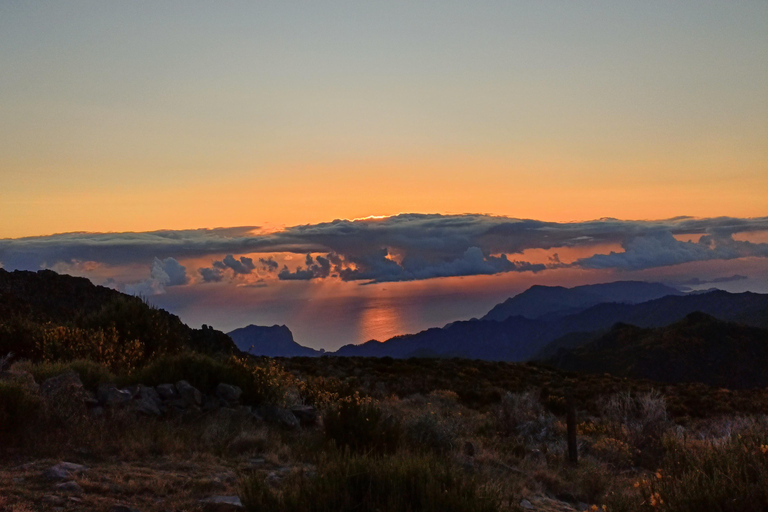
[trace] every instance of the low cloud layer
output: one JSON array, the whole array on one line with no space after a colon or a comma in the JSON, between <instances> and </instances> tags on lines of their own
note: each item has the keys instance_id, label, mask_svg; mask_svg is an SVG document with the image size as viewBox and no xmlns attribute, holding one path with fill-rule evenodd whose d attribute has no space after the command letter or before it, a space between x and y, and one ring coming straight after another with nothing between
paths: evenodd
<instances>
[{"instance_id":1,"label":"low cloud layer","mask_svg":"<svg viewBox=\"0 0 768 512\"><path fill-rule=\"evenodd\" d=\"M386 282L509 272L538 272L548 268L568 266L591 269L639 270L698 261L768 256L768 244L734 240L734 234L768 230L768 217L746 219L725 217L702 219L684 217L655 221L625 221L614 219L561 223L473 214L460 215L403 214L382 219L346 220L287 228L281 231L262 234L254 227L133 233L73 233L40 237L0 240L0 263L4 268L33 270L76 261L94 261L107 265L122 265L153 261L150 280L131 286L152 290L177 284L181 274L168 260L205 257L226 257L196 271L202 281L213 282L259 272L276 275L283 280L339 279L362 282ZM548 249L598 246L604 244L619 244L624 251L589 256L570 263L563 263L554 257L546 264L519 261L515 256L528 249ZM252 253L286 253L305 254L303 264L278 270L279 264L270 256L256 262L242 255ZM698 242L680 241L675 235L701 236Z\"/></svg>"}]
</instances>

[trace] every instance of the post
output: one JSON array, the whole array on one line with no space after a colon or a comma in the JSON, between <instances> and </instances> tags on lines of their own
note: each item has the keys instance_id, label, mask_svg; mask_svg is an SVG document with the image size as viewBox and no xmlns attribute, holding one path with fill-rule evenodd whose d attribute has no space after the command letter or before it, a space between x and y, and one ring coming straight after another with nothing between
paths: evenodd
<instances>
[{"instance_id":1,"label":"post","mask_svg":"<svg viewBox=\"0 0 768 512\"><path fill-rule=\"evenodd\" d=\"M568 454L569 462L575 465L578 463L577 436L576 417L575 404L572 390L570 389L566 391L567 411L567 430Z\"/></svg>"}]
</instances>

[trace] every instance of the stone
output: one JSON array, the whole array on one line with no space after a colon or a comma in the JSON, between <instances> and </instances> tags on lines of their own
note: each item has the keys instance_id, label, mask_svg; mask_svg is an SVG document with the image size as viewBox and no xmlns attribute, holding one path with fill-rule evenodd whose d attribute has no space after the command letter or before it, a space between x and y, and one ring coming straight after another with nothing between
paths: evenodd
<instances>
[{"instance_id":1,"label":"stone","mask_svg":"<svg viewBox=\"0 0 768 512\"><path fill-rule=\"evenodd\" d=\"M25 388L31 392L36 393L38 392L40 387L36 382L33 375L29 372L25 371L4 371L0 373L0 381L15 383Z\"/></svg>"},{"instance_id":2,"label":"stone","mask_svg":"<svg viewBox=\"0 0 768 512\"><path fill-rule=\"evenodd\" d=\"M212 395L204 395L202 400L202 404L201 406L203 411L207 412L211 412L216 411L220 408L220 403L218 398Z\"/></svg>"},{"instance_id":3,"label":"stone","mask_svg":"<svg viewBox=\"0 0 768 512\"><path fill-rule=\"evenodd\" d=\"M129 385L122 389L126 391L131 394L131 397L134 398L137 396L142 386L139 384L135 384L133 385Z\"/></svg>"},{"instance_id":4,"label":"stone","mask_svg":"<svg viewBox=\"0 0 768 512\"><path fill-rule=\"evenodd\" d=\"M107 383L103 383L98 386L96 397L102 405L109 407L118 407L124 405L132 400L133 396L129 391L119 389L113 384Z\"/></svg>"},{"instance_id":5,"label":"stone","mask_svg":"<svg viewBox=\"0 0 768 512\"><path fill-rule=\"evenodd\" d=\"M151 387L144 386L140 386L137 394L134 398L141 400L147 400L152 402L157 405L161 405L163 400L160 395L155 388Z\"/></svg>"},{"instance_id":6,"label":"stone","mask_svg":"<svg viewBox=\"0 0 768 512\"><path fill-rule=\"evenodd\" d=\"M300 428L300 420L289 410L284 408L272 406L263 406L258 412L259 415L264 417L268 421L274 423L287 430L294 430Z\"/></svg>"},{"instance_id":7,"label":"stone","mask_svg":"<svg viewBox=\"0 0 768 512\"><path fill-rule=\"evenodd\" d=\"M206 512L237 512L245 510L238 496L214 496L209 498L201 500L200 503Z\"/></svg>"},{"instance_id":8,"label":"stone","mask_svg":"<svg viewBox=\"0 0 768 512\"><path fill-rule=\"evenodd\" d=\"M160 384L155 388L160 397L164 400L173 400L178 398L179 396L175 386L172 384Z\"/></svg>"},{"instance_id":9,"label":"stone","mask_svg":"<svg viewBox=\"0 0 768 512\"><path fill-rule=\"evenodd\" d=\"M57 376L52 377L44 381L40 387L40 393L47 398L51 398L62 393L69 395L74 394L78 395L82 393L83 389L83 385L77 372L70 370Z\"/></svg>"},{"instance_id":10,"label":"stone","mask_svg":"<svg viewBox=\"0 0 768 512\"><path fill-rule=\"evenodd\" d=\"M49 468L42 474L47 478L53 480L68 480L74 475L82 473L89 469L85 466L68 462L61 462Z\"/></svg>"},{"instance_id":11,"label":"stone","mask_svg":"<svg viewBox=\"0 0 768 512\"><path fill-rule=\"evenodd\" d=\"M110 508L110 512L140 512L139 509L133 508L129 506L120 504L115 504L117 505L114 505Z\"/></svg>"},{"instance_id":12,"label":"stone","mask_svg":"<svg viewBox=\"0 0 768 512\"><path fill-rule=\"evenodd\" d=\"M189 405L193 405L200 406L202 403L202 393L193 386L186 381L182 380L176 383L176 388L180 395L182 399L186 401Z\"/></svg>"},{"instance_id":13,"label":"stone","mask_svg":"<svg viewBox=\"0 0 768 512\"><path fill-rule=\"evenodd\" d=\"M73 481L68 481L57 484L54 486L57 491L66 492L74 494L82 494L83 490L81 486L77 482Z\"/></svg>"},{"instance_id":14,"label":"stone","mask_svg":"<svg viewBox=\"0 0 768 512\"><path fill-rule=\"evenodd\" d=\"M140 399L133 402L133 406L136 412L148 416L160 416L162 412L159 406L153 401L149 399Z\"/></svg>"},{"instance_id":15,"label":"stone","mask_svg":"<svg viewBox=\"0 0 768 512\"><path fill-rule=\"evenodd\" d=\"M318 420L318 412L316 408L312 406L304 405L299 406L295 406L290 408L291 413L297 418L302 426L309 426L317 424Z\"/></svg>"},{"instance_id":16,"label":"stone","mask_svg":"<svg viewBox=\"0 0 768 512\"><path fill-rule=\"evenodd\" d=\"M539 464L546 465L547 463L546 455L542 451L538 449L534 449L528 454L527 458L532 461Z\"/></svg>"},{"instance_id":17,"label":"stone","mask_svg":"<svg viewBox=\"0 0 768 512\"><path fill-rule=\"evenodd\" d=\"M527 499L523 499L520 503L520 507L527 510L535 510L535 508L533 504L528 500Z\"/></svg>"},{"instance_id":18,"label":"stone","mask_svg":"<svg viewBox=\"0 0 768 512\"><path fill-rule=\"evenodd\" d=\"M64 498L54 495L44 495L42 498L42 502L51 506L63 506L66 502Z\"/></svg>"},{"instance_id":19,"label":"stone","mask_svg":"<svg viewBox=\"0 0 768 512\"><path fill-rule=\"evenodd\" d=\"M240 398L242 394L242 389L237 386L229 385L224 383L220 383L216 389L216 396L227 405L235 405L239 403Z\"/></svg>"}]
</instances>

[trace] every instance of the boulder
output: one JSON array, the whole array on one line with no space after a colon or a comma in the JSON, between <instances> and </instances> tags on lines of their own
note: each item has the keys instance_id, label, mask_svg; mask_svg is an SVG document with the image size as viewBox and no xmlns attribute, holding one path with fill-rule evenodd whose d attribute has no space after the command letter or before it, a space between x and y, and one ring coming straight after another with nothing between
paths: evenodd
<instances>
[{"instance_id":1,"label":"boulder","mask_svg":"<svg viewBox=\"0 0 768 512\"><path fill-rule=\"evenodd\" d=\"M175 386L172 384L160 384L155 388L160 397L164 400L173 400L178 398L179 396Z\"/></svg>"},{"instance_id":2,"label":"boulder","mask_svg":"<svg viewBox=\"0 0 768 512\"><path fill-rule=\"evenodd\" d=\"M37 393L40 387L36 382L33 375L29 372L25 371L4 371L0 373L0 381L11 382L20 385L33 393Z\"/></svg>"},{"instance_id":3,"label":"boulder","mask_svg":"<svg viewBox=\"0 0 768 512\"><path fill-rule=\"evenodd\" d=\"M202 410L206 412L210 412L218 410L221 406L220 402L218 398L212 395L204 395L202 401Z\"/></svg>"},{"instance_id":4,"label":"boulder","mask_svg":"<svg viewBox=\"0 0 768 512\"><path fill-rule=\"evenodd\" d=\"M99 385L96 396L100 403L108 407L118 407L124 405L132 400L133 396L129 391L117 388L114 384L104 383Z\"/></svg>"},{"instance_id":5,"label":"boulder","mask_svg":"<svg viewBox=\"0 0 768 512\"><path fill-rule=\"evenodd\" d=\"M70 370L57 376L45 380L40 387L41 394L47 398L51 398L61 394L71 395L72 394L80 395L83 390L83 385L77 372Z\"/></svg>"},{"instance_id":6,"label":"boulder","mask_svg":"<svg viewBox=\"0 0 768 512\"><path fill-rule=\"evenodd\" d=\"M115 504L117 505L113 505L110 509L110 512L140 512L139 509L133 508L126 505L119 504Z\"/></svg>"},{"instance_id":7,"label":"boulder","mask_svg":"<svg viewBox=\"0 0 768 512\"><path fill-rule=\"evenodd\" d=\"M227 405L230 406L238 404L242 393L242 389L237 386L229 385L224 383L220 383L216 389L216 396L223 402Z\"/></svg>"},{"instance_id":8,"label":"boulder","mask_svg":"<svg viewBox=\"0 0 768 512\"><path fill-rule=\"evenodd\" d=\"M260 416L264 417L269 422L275 423L282 428L289 430L294 430L300 428L300 420L289 410L284 408L272 406L267 406L261 408L258 412Z\"/></svg>"},{"instance_id":9,"label":"boulder","mask_svg":"<svg viewBox=\"0 0 768 512\"><path fill-rule=\"evenodd\" d=\"M238 496L214 496L200 501L201 504L204 511L209 512L239 512L245 510Z\"/></svg>"},{"instance_id":10,"label":"boulder","mask_svg":"<svg viewBox=\"0 0 768 512\"><path fill-rule=\"evenodd\" d=\"M74 475L82 473L89 469L85 466L68 462L61 462L47 469L43 474L44 477L53 480L70 480Z\"/></svg>"},{"instance_id":11,"label":"boulder","mask_svg":"<svg viewBox=\"0 0 768 512\"><path fill-rule=\"evenodd\" d=\"M70 493L73 494L82 494L83 490L81 486L77 482L73 481L68 481L57 484L54 486L57 491Z\"/></svg>"},{"instance_id":12,"label":"boulder","mask_svg":"<svg viewBox=\"0 0 768 512\"><path fill-rule=\"evenodd\" d=\"M133 401L132 405L134 409L137 413L142 414L149 416L160 416L162 412L159 405L153 401L149 399L143 399L139 398L139 399Z\"/></svg>"},{"instance_id":13,"label":"boulder","mask_svg":"<svg viewBox=\"0 0 768 512\"><path fill-rule=\"evenodd\" d=\"M178 392L182 399L186 401L189 405L193 405L200 406L202 403L202 393L193 386L186 381L182 380L176 383L176 388Z\"/></svg>"},{"instance_id":14,"label":"boulder","mask_svg":"<svg viewBox=\"0 0 768 512\"><path fill-rule=\"evenodd\" d=\"M312 406L304 405L299 406L295 406L290 408L291 413L297 418L302 426L309 426L317 424L318 420L318 412L316 408Z\"/></svg>"}]
</instances>

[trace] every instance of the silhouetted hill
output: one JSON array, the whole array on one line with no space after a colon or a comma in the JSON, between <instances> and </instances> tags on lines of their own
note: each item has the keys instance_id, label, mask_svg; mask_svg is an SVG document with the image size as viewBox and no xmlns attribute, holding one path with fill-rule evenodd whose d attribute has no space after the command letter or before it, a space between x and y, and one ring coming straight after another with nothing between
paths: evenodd
<instances>
[{"instance_id":1,"label":"silhouetted hill","mask_svg":"<svg viewBox=\"0 0 768 512\"><path fill-rule=\"evenodd\" d=\"M384 342L370 341L360 345L347 345L337 351L335 355L352 356L377 356L408 357L426 352L443 355L449 354L478 359L512 361L535 359L542 350L551 355L557 352L558 346L547 348L550 343L567 335L563 346L571 347L593 339L595 331L606 330L619 322L650 328L668 325L696 311L707 313L721 320L736 322L757 327L768 328L768 295L751 293L732 294L720 290L702 294L688 295L672 295L638 304L608 303L599 304L571 315L529 319L521 316L511 317L501 322L490 320L475 320L454 322L443 328L433 328L414 334L394 337Z\"/></svg>"},{"instance_id":2,"label":"silhouetted hill","mask_svg":"<svg viewBox=\"0 0 768 512\"><path fill-rule=\"evenodd\" d=\"M561 316L575 313L597 304L614 302L636 304L670 295L684 295L680 290L661 284L636 281L620 281L609 283L579 286L571 288L535 285L523 292L495 306L481 319L501 321L513 316L521 316L533 319L549 316Z\"/></svg>"},{"instance_id":3,"label":"silhouetted hill","mask_svg":"<svg viewBox=\"0 0 768 512\"><path fill-rule=\"evenodd\" d=\"M310 348L302 346L295 342L291 331L284 325L275 325L270 327L250 325L246 327L236 329L227 333L239 349L252 355L274 357L318 356L323 353Z\"/></svg>"},{"instance_id":4,"label":"silhouetted hill","mask_svg":"<svg viewBox=\"0 0 768 512\"><path fill-rule=\"evenodd\" d=\"M617 324L607 333L581 347L569 350L564 349L546 362L560 369L593 373L609 373L616 376L653 380L670 383L691 382L701 382L711 386L741 389L768 386L768 330L719 320L707 314L696 312L667 327L648 329L626 324Z\"/></svg>"},{"instance_id":5,"label":"silhouetted hill","mask_svg":"<svg viewBox=\"0 0 768 512\"><path fill-rule=\"evenodd\" d=\"M11 351L19 357L35 359L45 356L64 358L93 356L92 351L114 350L117 355L130 347L138 362L151 359L155 354L173 352L188 349L211 354L218 353L232 354L240 352L228 336L211 328L191 329L176 316L147 304L140 298L127 295L112 289L92 284L88 279L58 274L48 269L36 272L22 271L8 272L0 268L0 355ZM98 347L98 339L115 346Z\"/></svg>"}]
</instances>

